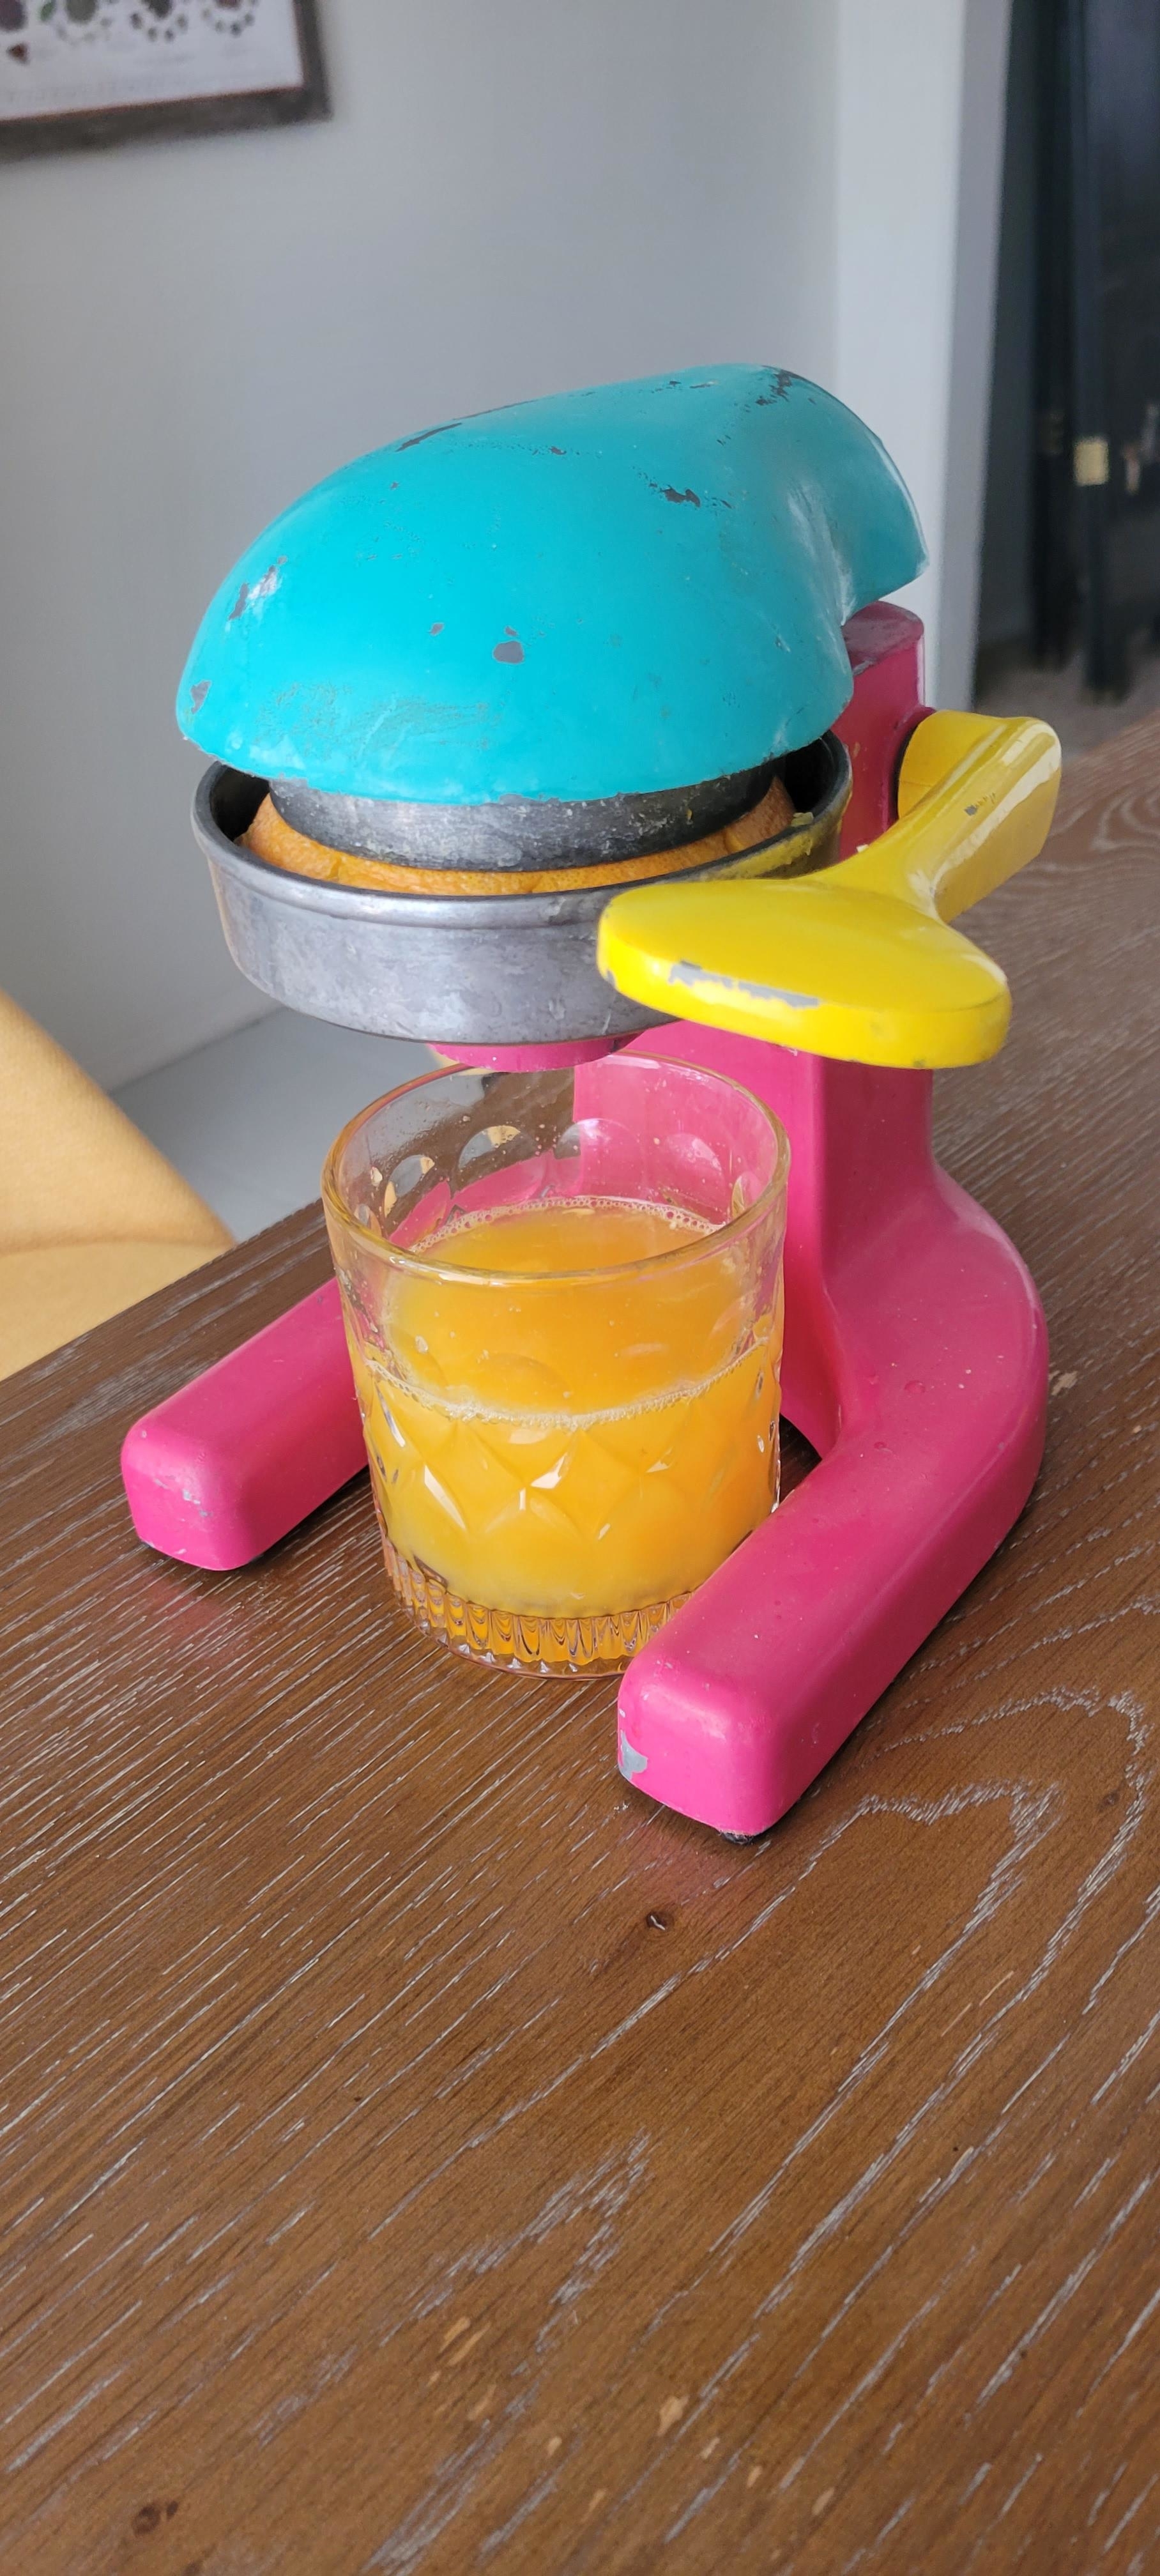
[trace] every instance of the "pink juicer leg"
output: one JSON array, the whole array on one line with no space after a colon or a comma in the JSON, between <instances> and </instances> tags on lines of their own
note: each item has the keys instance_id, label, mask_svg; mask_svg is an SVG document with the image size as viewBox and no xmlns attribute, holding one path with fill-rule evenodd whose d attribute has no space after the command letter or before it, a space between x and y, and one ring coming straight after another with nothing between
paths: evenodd
<instances>
[{"instance_id":1,"label":"pink juicer leg","mask_svg":"<svg viewBox=\"0 0 1160 2576\"><path fill-rule=\"evenodd\" d=\"M679 1025L650 1035L649 1051L677 1054L729 1074L766 1099L785 1123L792 1146L786 1249L785 1412L822 1454L820 1464L627 1669L619 1694L619 1763L625 1778L660 1802L737 1837L763 1832L794 1803L1000 1543L1027 1500L1043 1454L1048 1348L1042 1310L1030 1275L1001 1229L934 1164L930 1138L931 1075L824 1061L719 1032Z\"/></svg>"},{"instance_id":2,"label":"pink juicer leg","mask_svg":"<svg viewBox=\"0 0 1160 2576\"><path fill-rule=\"evenodd\" d=\"M345 1338L337 1280L333 1278L134 1423L120 1452L123 1482L136 1533L148 1545L182 1562L215 1571L238 1569L269 1548L367 1464L361 1424Z\"/></svg>"}]
</instances>

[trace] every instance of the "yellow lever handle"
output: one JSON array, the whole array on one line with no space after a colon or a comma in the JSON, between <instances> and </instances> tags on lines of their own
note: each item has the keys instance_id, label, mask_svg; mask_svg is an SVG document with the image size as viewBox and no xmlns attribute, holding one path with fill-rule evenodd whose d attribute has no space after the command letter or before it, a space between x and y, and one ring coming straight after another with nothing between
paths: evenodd
<instances>
[{"instance_id":1,"label":"yellow lever handle","mask_svg":"<svg viewBox=\"0 0 1160 2576\"><path fill-rule=\"evenodd\" d=\"M608 982L645 1006L821 1055L884 1065L938 1067L982 1061L1000 1048L1010 1019L1010 992L1000 967L948 924L948 917L976 901L1036 856L1047 836L1058 788L1060 748L1051 728L1034 720L940 713L922 720L907 748L899 778L899 820L876 841L831 868L793 879L724 879L643 886L617 895L603 912L598 930L598 963Z\"/></svg>"}]
</instances>

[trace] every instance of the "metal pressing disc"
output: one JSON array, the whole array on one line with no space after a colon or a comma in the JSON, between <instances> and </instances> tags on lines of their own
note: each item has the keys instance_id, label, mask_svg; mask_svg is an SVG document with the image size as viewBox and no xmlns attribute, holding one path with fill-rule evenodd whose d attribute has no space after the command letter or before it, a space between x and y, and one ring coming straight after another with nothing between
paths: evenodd
<instances>
[{"instance_id":1,"label":"metal pressing disc","mask_svg":"<svg viewBox=\"0 0 1160 2576\"><path fill-rule=\"evenodd\" d=\"M270 784L271 799L284 820L303 835L340 851L428 868L545 869L624 859L676 847L726 826L758 801L773 775L773 763L681 788L589 800L531 799L511 796L480 805L421 804L321 792L295 780L275 779Z\"/></svg>"},{"instance_id":2,"label":"metal pressing disc","mask_svg":"<svg viewBox=\"0 0 1160 2576\"><path fill-rule=\"evenodd\" d=\"M600 976L595 961L596 924L610 894L606 886L520 896L446 897L344 887L289 873L260 859L239 843L267 791L267 781L216 764L204 774L193 803L194 832L207 858L228 944L238 966L260 989L283 1004L337 1024L383 1035L477 1046L539 1045L634 1034L666 1017L618 995ZM821 867L836 857L838 830L851 785L848 755L828 733L781 764L797 810L794 823L760 849L678 874L701 877ZM464 864L462 848L448 854L448 864Z\"/></svg>"}]
</instances>

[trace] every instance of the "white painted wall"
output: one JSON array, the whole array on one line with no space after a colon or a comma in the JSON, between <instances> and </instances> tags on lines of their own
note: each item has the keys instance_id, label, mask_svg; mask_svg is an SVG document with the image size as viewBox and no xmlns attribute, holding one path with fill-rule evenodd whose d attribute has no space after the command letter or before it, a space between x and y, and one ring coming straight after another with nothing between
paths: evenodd
<instances>
[{"instance_id":1,"label":"white painted wall","mask_svg":"<svg viewBox=\"0 0 1160 2576\"><path fill-rule=\"evenodd\" d=\"M426 421L573 384L724 358L772 359L826 381L878 429L912 484L935 562L915 592L931 631L931 681L950 702L970 700L1008 0L545 0L322 0L336 116L318 128L64 156L0 169L0 215L9 254L0 283L0 980L108 1084L119 1083L255 1016L262 1003L231 966L185 815L199 760L176 736L171 701L187 645L207 599L242 546L293 495L350 456Z\"/></svg>"},{"instance_id":2,"label":"white painted wall","mask_svg":"<svg viewBox=\"0 0 1160 2576\"><path fill-rule=\"evenodd\" d=\"M1042 0L1013 0L1001 212L994 320L994 350L980 575L979 645L1022 643L1028 650L1034 621L1031 574L1031 536L1035 443L1035 369L1037 185L1037 122Z\"/></svg>"},{"instance_id":3,"label":"white painted wall","mask_svg":"<svg viewBox=\"0 0 1160 2576\"><path fill-rule=\"evenodd\" d=\"M904 597L926 620L928 693L948 704L971 704L999 213L1007 45L1011 0L839 0L837 95L837 243L833 389L876 428L907 478L922 519L931 560L929 569Z\"/></svg>"},{"instance_id":4,"label":"white painted wall","mask_svg":"<svg viewBox=\"0 0 1160 2576\"><path fill-rule=\"evenodd\" d=\"M171 702L185 650L207 598L247 539L299 490L355 453L428 420L559 387L735 355L772 359L826 380L833 373L835 0L373 0L323 0L336 114L331 124L281 133L131 147L101 157L65 156L0 169L0 209L8 254L0 290L0 656L0 980L108 1084L122 1081L256 1015L261 1003L230 965L185 814L199 759L177 739Z\"/></svg>"}]
</instances>

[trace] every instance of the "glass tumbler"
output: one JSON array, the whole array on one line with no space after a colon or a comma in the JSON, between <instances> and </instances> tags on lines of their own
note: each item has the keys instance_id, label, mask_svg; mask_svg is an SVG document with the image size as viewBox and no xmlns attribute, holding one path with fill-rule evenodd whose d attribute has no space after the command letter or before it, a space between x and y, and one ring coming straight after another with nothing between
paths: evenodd
<instances>
[{"instance_id":1,"label":"glass tumbler","mask_svg":"<svg viewBox=\"0 0 1160 2576\"><path fill-rule=\"evenodd\" d=\"M334 1143L323 1174L323 1192L389 1577L411 1615L453 1647L493 1663L565 1673L618 1670L776 1504L787 1139L770 1110L737 1084L704 1069L628 1051L562 1071L437 1071L394 1091L355 1118Z\"/></svg>"}]
</instances>

